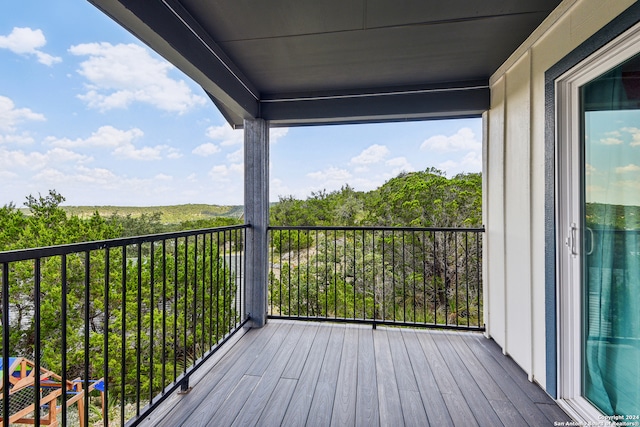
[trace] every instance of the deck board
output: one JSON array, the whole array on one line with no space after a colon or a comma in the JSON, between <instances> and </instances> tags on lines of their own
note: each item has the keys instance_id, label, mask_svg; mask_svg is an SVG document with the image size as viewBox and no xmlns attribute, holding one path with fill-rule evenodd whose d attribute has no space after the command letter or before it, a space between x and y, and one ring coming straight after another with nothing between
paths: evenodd
<instances>
[{"instance_id":1,"label":"deck board","mask_svg":"<svg viewBox=\"0 0 640 427\"><path fill-rule=\"evenodd\" d=\"M439 390L442 396L454 425L463 425L476 426L478 425L473 416L473 414L445 362L440 352L436 346L431 336L432 334L427 331L416 331L416 335L427 359L432 367L432 371Z\"/></svg>"},{"instance_id":2,"label":"deck board","mask_svg":"<svg viewBox=\"0 0 640 427\"><path fill-rule=\"evenodd\" d=\"M441 333L434 333L432 336L436 345L441 352L445 361L465 400L472 412L475 419L480 426L493 426L502 424L500 419L490 404L486 397L469 372L457 353L452 349L451 344L446 335Z\"/></svg>"},{"instance_id":3,"label":"deck board","mask_svg":"<svg viewBox=\"0 0 640 427\"><path fill-rule=\"evenodd\" d=\"M265 371L260 381L246 401L234 423L237 427L256 425L272 394L277 387L285 368L294 349L303 335L312 329L305 325L304 327L292 328L287 335L284 341L278 349L281 350L281 354L271 358L271 362Z\"/></svg>"},{"instance_id":4,"label":"deck board","mask_svg":"<svg viewBox=\"0 0 640 427\"><path fill-rule=\"evenodd\" d=\"M342 357L339 369L332 415L331 425L338 427L350 427L355 426L356 416L356 404L357 390L358 368L357 360L358 356L358 338L358 329L354 328L346 328L345 333L342 350Z\"/></svg>"},{"instance_id":5,"label":"deck board","mask_svg":"<svg viewBox=\"0 0 640 427\"><path fill-rule=\"evenodd\" d=\"M372 329L362 327L358 329L358 338L357 343L358 347L357 368L356 411L356 426L375 427L379 425L380 421L378 395L378 379L376 373L376 359L374 351L374 338Z\"/></svg>"},{"instance_id":6,"label":"deck board","mask_svg":"<svg viewBox=\"0 0 640 427\"><path fill-rule=\"evenodd\" d=\"M529 381L523 371L490 340L478 333L434 331L379 327L374 330L368 326L271 320L263 329L249 331L211 365L188 394L171 396L140 425L150 426L304 426L387 426L516 425L528 426L553 425L553 421L569 421L568 417L544 391Z\"/></svg>"},{"instance_id":7,"label":"deck board","mask_svg":"<svg viewBox=\"0 0 640 427\"><path fill-rule=\"evenodd\" d=\"M376 339L374 339L378 390L379 417L380 425L385 426L404 423L402 409L395 371L392 358L391 350L388 338L387 330L381 329L376 331Z\"/></svg>"},{"instance_id":8,"label":"deck board","mask_svg":"<svg viewBox=\"0 0 640 427\"><path fill-rule=\"evenodd\" d=\"M310 411L307 418L307 424L320 427L323 426L330 426L332 415L338 377L344 341L344 327L341 325L332 328L330 337L327 346L324 358L313 396Z\"/></svg>"},{"instance_id":9,"label":"deck board","mask_svg":"<svg viewBox=\"0 0 640 427\"><path fill-rule=\"evenodd\" d=\"M410 358L417 384L425 409L428 419L430 425L439 426L452 426L453 422L432 371L432 369L422 349L414 331L409 329L401 331L405 339L404 341Z\"/></svg>"},{"instance_id":10,"label":"deck board","mask_svg":"<svg viewBox=\"0 0 640 427\"><path fill-rule=\"evenodd\" d=\"M283 420L283 424L289 426L305 425L308 417L319 375L326 351L331 331L330 327L323 325L319 328L308 355L292 398L289 404Z\"/></svg>"}]
</instances>

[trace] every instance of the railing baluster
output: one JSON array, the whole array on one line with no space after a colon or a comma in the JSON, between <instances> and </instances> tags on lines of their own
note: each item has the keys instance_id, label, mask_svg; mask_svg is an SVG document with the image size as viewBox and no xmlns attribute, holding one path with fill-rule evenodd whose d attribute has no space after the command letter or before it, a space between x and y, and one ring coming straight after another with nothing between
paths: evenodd
<instances>
[{"instance_id":1,"label":"railing baluster","mask_svg":"<svg viewBox=\"0 0 640 427\"><path fill-rule=\"evenodd\" d=\"M140 406L141 386L140 382L141 376L140 377L141 365L141 340L142 330L141 326L142 320L142 273L142 243L137 243L137 258L136 262L137 270L137 278L136 282L137 286L136 323L136 400L136 416L140 416Z\"/></svg>"},{"instance_id":2,"label":"railing baluster","mask_svg":"<svg viewBox=\"0 0 640 427\"><path fill-rule=\"evenodd\" d=\"M41 259L38 258L34 260L34 311L35 333L34 354L35 373L34 376L34 395L35 399L34 422L36 426L40 425L41 414L40 401L40 388L41 350L40 340L41 336Z\"/></svg>"},{"instance_id":3,"label":"railing baluster","mask_svg":"<svg viewBox=\"0 0 640 427\"><path fill-rule=\"evenodd\" d=\"M67 381L67 349L68 345L67 340L67 291L67 255L62 253L61 258L61 370L62 398L62 402L66 402L67 398L67 389L66 385ZM62 418L62 425L67 426L67 405L63 403L61 412ZM107 303L109 301L105 301L105 308ZM105 337L109 336L105 333Z\"/></svg>"},{"instance_id":4,"label":"railing baluster","mask_svg":"<svg viewBox=\"0 0 640 427\"><path fill-rule=\"evenodd\" d=\"M209 236L210 240L209 253L209 317L209 348L213 347L213 329L214 331L213 322L214 319L213 314L213 286L214 256L214 240L213 233L210 233Z\"/></svg>"},{"instance_id":5,"label":"railing baluster","mask_svg":"<svg viewBox=\"0 0 640 427\"><path fill-rule=\"evenodd\" d=\"M90 321L90 282L90 251L86 250L85 253L84 268L84 321L84 371L83 388L84 396L83 403L84 419L87 424L89 421L89 405L90 401L89 394L89 366L90 362L89 357L90 329L89 325Z\"/></svg>"},{"instance_id":6,"label":"railing baluster","mask_svg":"<svg viewBox=\"0 0 640 427\"><path fill-rule=\"evenodd\" d=\"M451 315L455 315L456 323L457 327L459 324L458 298L459 284L458 259L458 233L454 231L454 248L455 252L454 256L455 270L455 312Z\"/></svg>"},{"instance_id":7,"label":"railing baluster","mask_svg":"<svg viewBox=\"0 0 640 427\"><path fill-rule=\"evenodd\" d=\"M205 352L205 324L206 312L205 308L206 298L206 241L206 235L202 233L202 278L201 305L201 309L199 314L201 317L201 352L203 356Z\"/></svg>"},{"instance_id":8,"label":"railing baluster","mask_svg":"<svg viewBox=\"0 0 640 427\"><path fill-rule=\"evenodd\" d=\"M396 277L395 273L396 269L395 256L396 252L395 237L395 230L392 230L392 234L391 238L392 240L391 244L392 254L392 299L393 307L392 305L393 313L393 320L395 323L396 319L397 310L396 307Z\"/></svg>"},{"instance_id":9,"label":"railing baluster","mask_svg":"<svg viewBox=\"0 0 640 427\"><path fill-rule=\"evenodd\" d=\"M193 292L192 297L193 301L192 308L192 315L191 319L193 342L193 359L194 361L198 359L197 344L198 340L197 333L197 313L198 283L198 237L196 234L194 237L194 256L193 265L194 269L193 278Z\"/></svg>"},{"instance_id":10,"label":"railing baluster","mask_svg":"<svg viewBox=\"0 0 640 427\"><path fill-rule=\"evenodd\" d=\"M438 324L437 317L437 310L439 303L438 287L437 278L437 254L436 247L437 249L436 240L437 240L436 231L432 231L433 243L433 252L432 250L433 268L432 280L433 288L434 312L434 317L433 324Z\"/></svg>"},{"instance_id":11,"label":"railing baluster","mask_svg":"<svg viewBox=\"0 0 640 427\"><path fill-rule=\"evenodd\" d=\"M447 238L446 234L443 239L443 254L444 276L444 299L445 303L444 307L445 309L445 314L444 318L445 325L449 325L448 316L448 305L449 301L448 292L448 283L447 281L448 277L447 272L448 268L447 247Z\"/></svg>"},{"instance_id":12,"label":"railing baluster","mask_svg":"<svg viewBox=\"0 0 640 427\"><path fill-rule=\"evenodd\" d=\"M292 284L291 278L292 268L291 243L291 234L290 231L287 235L287 241L288 263L288 271L287 294L288 312L290 316L292 314L291 307L291 294L293 289Z\"/></svg>"},{"instance_id":13,"label":"railing baluster","mask_svg":"<svg viewBox=\"0 0 640 427\"><path fill-rule=\"evenodd\" d=\"M188 362L188 351L187 353L188 343L187 339L188 335L188 302L189 294L188 290L189 272L189 239L187 235L184 239L184 274L183 287L184 291L183 314L183 355L183 378L181 387L182 391L186 391L188 388L187 370Z\"/></svg>"},{"instance_id":14,"label":"railing baluster","mask_svg":"<svg viewBox=\"0 0 640 427\"><path fill-rule=\"evenodd\" d=\"M348 249L347 240L347 232L346 228L343 232L343 239L344 243L343 254L343 295L345 296L344 301L344 311L342 317L347 319L347 301L346 297L347 293L347 253Z\"/></svg>"},{"instance_id":15,"label":"railing baluster","mask_svg":"<svg viewBox=\"0 0 640 427\"><path fill-rule=\"evenodd\" d=\"M405 231L401 231L402 235L402 285L403 289L402 293L403 299L402 297L403 303L403 321L405 322L407 321L406 310L406 264L405 251L406 247L405 242Z\"/></svg>"},{"instance_id":16,"label":"railing baluster","mask_svg":"<svg viewBox=\"0 0 640 427\"><path fill-rule=\"evenodd\" d=\"M103 368L103 390L104 402L109 402L109 327L110 283L110 249L105 247L104 252L105 266L104 277L105 275L104 284L104 342L103 357L104 361ZM63 390L62 407L66 409L66 386L66 375L63 370L63 380L62 378ZM103 425L107 427L109 426L109 409L102 407ZM63 416L64 421L63 425L66 426L66 417ZM65 290L63 290L63 294L66 294ZM64 347L62 351L66 351Z\"/></svg>"},{"instance_id":17,"label":"railing baluster","mask_svg":"<svg viewBox=\"0 0 640 427\"><path fill-rule=\"evenodd\" d=\"M476 232L476 273L477 277L476 281L477 285L477 307L478 327L481 327L482 322L481 303L482 292L483 292L482 286L483 284L481 279L482 259L482 255L480 247L480 240L482 239L482 235L480 232Z\"/></svg>"},{"instance_id":18,"label":"railing baluster","mask_svg":"<svg viewBox=\"0 0 640 427\"><path fill-rule=\"evenodd\" d=\"M126 361L126 351L127 347L126 342L126 312L127 300L126 298L127 294L126 290L127 284L127 245L122 245L122 267L121 290L121 301L122 305L121 320L121 361ZM126 390L126 363L121 363L121 385L120 408L120 424L124 426L125 420Z\"/></svg>"},{"instance_id":19,"label":"railing baluster","mask_svg":"<svg viewBox=\"0 0 640 427\"><path fill-rule=\"evenodd\" d=\"M410 232L412 244L412 251L411 255L412 263L412 268L413 272L412 273L413 295L413 315L412 321L417 323L416 314L416 295L417 297L416 290L416 246L415 244L416 236L415 232Z\"/></svg>"},{"instance_id":20,"label":"railing baluster","mask_svg":"<svg viewBox=\"0 0 640 427\"><path fill-rule=\"evenodd\" d=\"M386 293L385 280L386 276L385 257L385 248L386 244L385 239L385 230L381 230L382 238L382 296L382 315L381 320L383 321L387 320L386 307Z\"/></svg>"},{"instance_id":21,"label":"railing baluster","mask_svg":"<svg viewBox=\"0 0 640 427\"><path fill-rule=\"evenodd\" d=\"M10 364L9 360L10 356L10 338L9 315L9 289L9 263L5 261L2 265L2 326L2 351L3 372L3 386L2 390L3 396L3 406L2 410L3 416L3 420L8 420L10 415L9 399L10 385L10 375L8 367Z\"/></svg>"},{"instance_id":22,"label":"railing baluster","mask_svg":"<svg viewBox=\"0 0 640 427\"><path fill-rule=\"evenodd\" d=\"M466 309L467 327L469 327L470 318L469 299L469 279L468 260L469 256L468 239L469 233L465 231L465 273L466 295Z\"/></svg>"},{"instance_id":23,"label":"railing baluster","mask_svg":"<svg viewBox=\"0 0 640 427\"><path fill-rule=\"evenodd\" d=\"M178 267L179 263L178 258L179 253L178 238L176 237L173 242L174 246L174 272L173 283L174 287L173 292L173 364L173 382L177 381L177 370L178 362L177 358L178 352L178 316L179 298L178 287L179 289L178 280Z\"/></svg>"},{"instance_id":24,"label":"railing baluster","mask_svg":"<svg viewBox=\"0 0 640 427\"><path fill-rule=\"evenodd\" d=\"M312 318L338 321L407 326L427 326L463 329L483 329L472 321L471 305L477 308L475 315L481 317L481 297L473 294L480 286L480 242L477 236L475 255L469 252L469 234L480 236L484 229L425 228L411 227L296 227L274 226L269 228L272 254L279 246L280 276L276 275L276 263L272 255L270 276L279 282L280 288L271 287L270 299L272 307L269 313L270 318ZM282 271L285 261L283 252L289 250L288 270L283 276ZM469 280L472 274L476 274L475 285ZM475 262L476 273L472 272L471 262ZM315 235L315 242L311 242L311 235ZM276 301L276 292L281 300ZM303 303L306 299L306 314Z\"/></svg>"},{"instance_id":25,"label":"railing baluster","mask_svg":"<svg viewBox=\"0 0 640 427\"><path fill-rule=\"evenodd\" d=\"M148 363L149 377L149 403L153 401L154 393L154 336L155 332L154 330L155 294L155 253L154 242L150 242L150 302L149 306L150 314L150 330L149 341L150 339L149 348L150 346Z\"/></svg>"},{"instance_id":26,"label":"railing baluster","mask_svg":"<svg viewBox=\"0 0 640 427\"><path fill-rule=\"evenodd\" d=\"M166 325L167 289L167 266L166 239L162 239L162 344L161 358L162 366L161 368L162 372L162 383L161 388L164 394L164 387L166 383Z\"/></svg>"},{"instance_id":27,"label":"railing baluster","mask_svg":"<svg viewBox=\"0 0 640 427\"><path fill-rule=\"evenodd\" d=\"M216 233L217 245L217 249L216 272L216 293L215 291L216 299L216 342L219 342L220 338L220 332L219 327L220 323L219 318L219 296L220 274L220 263L221 259L220 252L220 232Z\"/></svg>"}]
</instances>

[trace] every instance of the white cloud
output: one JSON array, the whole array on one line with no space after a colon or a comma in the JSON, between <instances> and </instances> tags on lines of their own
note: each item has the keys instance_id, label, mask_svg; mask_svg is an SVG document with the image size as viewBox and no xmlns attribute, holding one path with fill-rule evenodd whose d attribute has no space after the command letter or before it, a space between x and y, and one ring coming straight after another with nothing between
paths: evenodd
<instances>
[{"instance_id":1,"label":"white cloud","mask_svg":"<svg viewBox=\"0 0 640 427\"><path fill-rule=\"evenodd\" d=\"M448 160L438 165L438 169L442 170L449 176L453 176L459 173L465 172L469 173L474 172L480 172L482 167L482 159L480 154L476 152L469 152L461 160Z\"/></svg>"},{"instance_id":2,"label":"white cloud","mask_svg":"<svg viewBox=\"0 0 640 427\"><path fill-rule=\"evenodd\" d=\"M288 134L289 128L271 128L269 137L270 139L270 143L277 143L280 139L284 137Z\"/></svg>"},{"instance_id":3,"label":"white cloud","mask_svg":"<svg viewBox=\"0 0 640 427\"><path fill-rule=\"evenodd\" d=\"M330 167L324 170L313 172L308 173L307 176L315 180L330 181L328 182L336 181L340 181L344 183L344 181L352 176L350 172L344 169L339 169L335 167Z\"/></svg>"},{"instance_id":4,"label":"white cloud","mask_svg":"<svg viewBox=\"0 0 640 427\"><path fill-rule=\"evenodd\" d=\"M629 144L632 146L640 146L640 129L636 127L626 127L622 129L622 130L631 134L632 138L632 142Z\"/></svg>"},{"instance_id":5,"label":"white cloud","mask_svg":"<svg viewBox=\"0 0 640 427\"><path fill-rule=\"evenodd\" d=\"M209 175L213 181L218 182L230 182L235 175L237 180L242 174L244 172L244 168L242 164L232 164L228 166L223 164L221 165L216 165L210 170Z\"/></svg>"},{"instance_id":6,"label":"white cloud","mask_svg":"<svg viewBox=\"0 0 640 427\"><path fill-rule=\"evenodd\" d=\"M87 139L80 138L73 140L66 138L47 137L45 141L54 146L70 148L73 147L81 147L85 148L96 147L110 148L113 155L122 158L147 161L154 160L160 160L164 154L169 158L176 158L181 157L179 150L165 145L149 146L145 146L138 148L134 145L134 141L144 136L142 130L135 128L128 130L121 130L111 126L102 126L97 131L92 133Z\"/></svg>"},{"instance_id":7,"label":"white cloud","mask_svg":"<svg viewBox=\"0 0 640 427\"><path fill-rule=\"evenodd\" d=\"M86 163L92 161L92 157L83 155L63 148L54 148L43 153L39 152L24 152L20 150L8 150L0 148L0 169L5 170L13 169L16 170L37 170L45 168L51 165L55 165L65 163Z\"/></svg>"},{"instance_id":8,"label":"white cloud","mask_svg":"<svg viewBox=\"0 0 640 427\"><path fill-rule=\"evenodd\" d=\"M112 190L117 188L131 190L134 186L135 179L127 179L118 176L108 169L102 168L89 168L81 166L70 173L66 173L54 167L46 169L34 176L34 180L39 181L44 181L48 183L55 183L56 185L64 183L81 184L89 184L94 186L94 190Z\"/></svg>"},{"instance_id":9,"label":"white cloud","mask_svg":"<svg viewBox=\"0 0 640 427\"><path fill-rule=\"evenodd\" d=\"M364 165L372 164L380 162L390 154L389 150L386 146L374 144L362 151L359 155L352 158L349 164Z\"/></svg>"},{"instance_id":10,"label":"white cloud","mask_svg":"<svg viewBox=\"0 0 640 427\"><path fill-rule=\"evenodd\" d=\"M212 143L204 143L192 150L192 153L197 155L199 156L206 157L214 154L219 152L220 148L216 145Z\"/></svg>"},{"instance_id":11,"label":"white cloud","mask_svg":"<svg viewBox=\"0 0 640 427\"><path fill-rule=\"evenodd\" d=\"M439 152L446 152L468 150L481 152L481 142L477 140L473 131L469 128L465 128L458 129L458 132L450 136L442 135L436 135L429 138L422 143L420 147L421 150L433 150Z\"/></svg>"},{"instance_id":12,"label":"white cloud","mask_svg":"<svg viewBox=\"0 0 640 427\"><path fill-rule=\"evenodd\" d=\"M116 108L125 108L134 102L146 103L162 110L182 114L193 108L206 104L205 98L194 94L183 80L176 80L169 77L169 73L174 67L167 62L151 57L148 50L136 44L112 44L105 42L74 45L69 50L70 54L89 57L80 64L78 73L88 80L87 91L79 97L91 107L104 111Z\"/></svg>"},{"instance_id":13,"label":"white cloud","mask_svg":"<svg viewBox=\"0 0 640 427\"><path fill-rule=\"evenodd\" d=\"M44 121L45 119L44 115L34 112L28 108L16 108L14 102L9 98L4 96L0 96L0 131L14 132L18 123L26 121Z\"/></svg>"},{"instance_id":14,"label":"white cloud","mask_svg":"<svg viewBox=\"0 0 640 427\"><path fill-rule=\"evenodd\" d=\"M119 146L114 149L113 154L116 156L128 159L149 161L150 160L160 160L162 157L162 152L169 147L165 145L160 145L152 147L147 146L138 149L132 144L128 144Z\"/></svg>"},{"instance_id":15,"label":"white cloud","mask_svg":"<svg viewBox=\"0 0 640 427\"><path fill-rule=\"evenodd\" d=\"M243 145L244 141L244 131L241 129L234 129L226 123L218 126L210 126L206 131L206 136L216 141L218 141L221 146L226 146ZM269 139L270 143L277 143L282 138L288 134L289 128L270 128Z\"/></svg>"},{"instance_id":16,"label":"white cloud","mask_svg":"<svg viewBox=\"0 0 640 427\"><path fill-rule=\"evenodd\" d=\"M32 144L34 141L33 137L26 133L16 134L4 135L0 134L0 144L8 144L27 145Z\"/></svg>"},{"instance_id":17,"label":"white cloud","mask_svg":"<svg viewBox=\"0 0 640 427\"><path fill-rule=\"evenodd\" d=\"M392 173L395 176L402 172L409 172L414 171L414 168L405 157L396 157L386 161L385 164L393 168Z\"/></svg>"},{"instance_id":18,"label":"white cloud","mask_svg":"<svg viewBox=\"0 0 640 427\"><path fill-rule=\"evenodd\" d=\"M62 59L43 52L40 48L46 46L46 39L43 33L40 29L34 30L28 27L22 28L18 27L14 27L11 33L6 36L0 36L0 48L4 48L20 55L34 55L40 63L49 66L62 61Z\"/></svg>"},{"instance_id":19,"label":"white cloud","mask_svg":"<svg viewBox=\"0 0 640 427\"><path fill-rule=\"evenodd\" d=\"M226 157L229 162L236 163L243 163L244 161L244 152L243 148L240 148L240 149L233 152L229 153Z\"/></svg>"},{"instance_id":20,"label":"white cloud","mask_svg":"<svg viewBox=\"0 0 640 427\"><path fill-rule=\"evenodd\" d=\"M224 124L219 126L212 126L208 128L206 132L206 136L216 141L219 141L220 145L225 146L239 145L243 144L244 138L244 134L243 130L235 130L231 128L228 124Z\"/></svg>"},{"instance_id":21,"label":"white cloud","mask_svg":"<svg viewBox=\"0 0 640 427\"><path fill-rule=\"evenodd\" d=\"M173 179L173 177L172 176L160 173L154 176L154 179L160 181L172 181Z\"/></svg>"},{"instance_id":22,"label":"white cloud","mask_svg":"<svg viewBox=\"0 0 640 427\"><path fill-rule=\"evenodd\" d=\"M102 147L115 148L127 145L132 144L134 140L141 138L144 134L142 130L135 128L126 131L118 129L109 125L101 127L89 137L85 139L80 138L73 140L66 138L59 139L54 137L49 137L45 140L52 145L60 147Z\"/></svg>"},{"instance_id":23,"label":"white cloud","mask_svg":"<svg viewBox=\"0 0 640 427\"><path fill-rule=\"evenodd\" d=\"M170 147L167 150L167 152L166 157L170 159L177 159L183 157L183 155L178 148Z\"/></svg>"},{"instance_id":24,"label":"white cloud","mask_svg":"<svg viewBox=\"0 0 640 427\"><path fill-rule=\"evenodd\" d=\"M604 145L618 145L623 144L623 141L619 138L611 136L609 137L607 137L600 139L600 143Z\"/></svg>"},{"instance_id":25,"label":"white cloud","mask_svg":"<svg viewBox=\"0 0 640 427\"><path fill-rule=\"evenodd\" d=\"M640 171L640 166L632 164L628 164L630 165L615 168L616 173L620 174L637 172Z\"/></svg>"},{"instance_id":26,"label":"white cloud","mask_svg":"<svg viewBox=\"0 0 640 427\"><path fill-rule=\"evenodd\" d=\"M4 171L0 170L0 179L6 180L10 180L18 177L18 174L8 171Z\"/></svg>"},{"instance_id":27,"label":"white cloud","mask_svg":"<svg viewBox=\"0 0 640 427\"><path fill-rule=\"evenodd\" d=\"M597 169L593 166L591 164L585 163L585 172L587 176L589 176L595 174L597 171Z\"/></svg>"}]
</instances>

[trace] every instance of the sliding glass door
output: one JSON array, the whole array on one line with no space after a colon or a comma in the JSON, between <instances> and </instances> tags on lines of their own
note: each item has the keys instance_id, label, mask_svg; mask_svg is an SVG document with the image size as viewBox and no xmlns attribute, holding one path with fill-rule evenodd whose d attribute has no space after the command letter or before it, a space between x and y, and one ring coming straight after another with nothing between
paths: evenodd
<instances>
[{"instance_id":1,"label":"sliding glass door","mask_svg":"<svg viewBox=\"0 0 640 427\"><path fill-rule=\"evenodd\" d=\"M556 80L557 176L557 199L558 325L558 393L564 408L576 418L586 422L602 421L602 415L640 416L640 23L621 36L579 63Z\"/></svg>"},{"instance_id":2,"label":"sliding glass door","mask_svg":"<svg viewBox=\"0 0 640 427\"><path fill-rule=\"evenodd\" d=\"M576 211L580 213L581 248L578 252L581 266L582 310L582 361L582 395L606 415L640 415L640 56L634 56L585 84L579 88L580 120L580 205Z\"/></svg>"}]
</instances>

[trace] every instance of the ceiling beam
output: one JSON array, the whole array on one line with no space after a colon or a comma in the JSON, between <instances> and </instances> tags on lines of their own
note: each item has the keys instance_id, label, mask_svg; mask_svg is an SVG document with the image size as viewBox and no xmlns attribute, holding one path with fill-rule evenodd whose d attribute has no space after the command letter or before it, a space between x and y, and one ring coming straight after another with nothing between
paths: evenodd
<instances>
[{"instance_id":1,"label":"ceiling beam","mask_svg":"<svg viewBox=\"0 0 640 427\"><path fill-rule=\"evenodd\" d=\"M261 117L278 126L313 124L349 123L358 123L378 121L397 121L406 120L478 117L490 107L490 91L486 81L442 85L444 86L435 88L369 92L354 94L284 97L268 99L263 98L260 102Z\"/></svg>"},{"instance_id":2,"label":"ceiling beam","mask_svg":"<svg viewBox=\"0 0 640 427\"><path fill-rule=\"evenodd\" d=\"M203 87L206 92L217 99L231 115L245 119L255 118L259 116L259 92L234 64L188 12L176 0L88 0L94 5L137 37Z\"/></svg>"}]
</instances>

